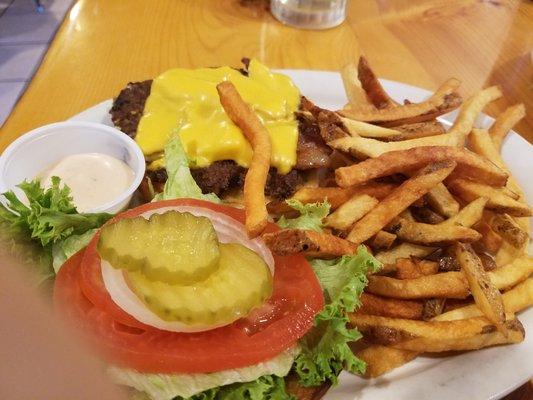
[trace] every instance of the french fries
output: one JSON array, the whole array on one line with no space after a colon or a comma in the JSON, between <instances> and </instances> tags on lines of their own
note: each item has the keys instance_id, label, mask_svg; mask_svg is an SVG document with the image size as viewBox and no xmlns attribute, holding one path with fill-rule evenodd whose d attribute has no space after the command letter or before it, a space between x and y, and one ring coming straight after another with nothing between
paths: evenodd
<instances>
[{"instance_id":1,"label":"french fries","mask_svg":"<svg viewBox=\"0 0 533 400\"><path fill-rule=\"evenodd\" d=\"M314 258L334 258L348 254L353 254L357 248L355 244L333 235L325 233L320 233L310 230L290 229L286 229L271 233L265 233L262 237L267 245L275 255L285 255L303 253Z\"/></svg>"},{"instance_id":2,"label":"french fries","mask_svg":"<svg viewBox=\"0 0 533 400\"><path fill-rule=\"evenodd\" d=\"M523 341L525 334L522 324L515 318L505 322L505 327L508 332L507 336L496 330L489 320L484 317L476 317L463 320L445 321L422 321L391 318L361 314L349 314L350 322L359 329L362 333L371 337L379 344L391 346L402 350L432 352L457 351L473 350L498 344L517 343Z\"/></svg>"},{"instance_id":3,"label":"french fries","mask_svg":"<svg viewBox=\"0 0 533 400\"><path fill-rule=\"evenodd\" d=\"M330 204L332 210L338 208L352 197L356 195L368 195L378 199L382 199L398 186L390 183L370 183L368 184L350 188L328 187L305 187L298 190L291 198L305 204L320 202L327 200ZM273 214L279 214L294 211L285 201L272 201L267 206L268 211Z\"/></svg>"},{"instance_id":4,"label":"french fries","mask_svg":"<svg viewBox=\"0 0 533 400\"><path fill-rule=\"evenodd\" d=\"M480 233L472 229L446 221L435 225L414 222L401 218L397 218L388 226L387 230L393 233L399 238L412 243L425 245L448 244L456 241L463 242L473 242L479 240L481 237Z\"/></svg>"},{"instance_id":5,"label":"french fries","mask_svg":"<svg viewBox=\"0 0 533 400\"><path fill-rule=\"evenodd\" d=\"M377 109L390 108L396 107L398 105L386 92L383 88L377 77L369 66L368 62L364 56L361 56L358 63L357 72L358 79L369 100Z\"/></svg>"},{"instance_id":6,"label":"french fries","mask_svg":"<svg viewBox=\"0 0 533 400\"><path fill-rule=\"evenodd\" d=\"M419 169L429 164L449 160L455 161L457 166L454 172L454 176L477 180L496 187L505 185L508 175L498 167L468 150L456 147L444 146L427 146L389 152L382 154L376 158L368 159L357 164L339 168L335 171L336 181L340 187L359 185L374 179L399 173L403 173Z\"/></svg>"},{"instance_id":7,"label":"french fries","mask_svg":"<svg viewBox=\"0 0 533 400\"><path fill-rule=\"evenodd\" d=\"M389 250L385 251L379 252L375 254L375 258L383 264L385 269L387 265L388 266L393 266L392 270L396 270L394 269L398 259L405 258L415 257L422 258L427 256L434 252L436 248L434 247L422 246L404 242L393 248Z\"/></svg>"},{"instance_id":8,"label":"french fries","mask_svg":"<svg viewBox=\"0 0 533 400\"><path fill-rule=\"evenodd\" d=\"M514 125L523 118L526 116L525 107L523 104L517 104L507 109L501 114L497 117L490 129L489 132L495 145L498 150L501 149L502 142Z\"/></svg>"},{"instance_id":9,"label":"french fries","mask_svg":"<svg viewBox=\"0 0 533 400\"><path fill-rule=\"evenodd\" d=\"M349 315L352 324L364 334L364 343L359 343L356 355L367 362L367 377L378 376L411 360L421 353L472 350L498 344L520 343L524 338L524 329L514 314L533 304L533 258L526 253L529 237L529 218L532 214L521 188L502 159L499 149L506 134L525 113L522 105L513 106L500 115L490 130L473 128L476 119L485 106L501 96L499 87L491 87L473 94L462 105L453 125L446 133L442 124L434 119L439 114L457 107L461 101L456 92L458 81L450 79L426 101L416 104L407 101L400 105L389 97L364 58L357 65L349 65L342 74L350 104L336 113L313 106L304 107L319 126L321 137L339 154L345 154L346 160L335 164L335 182L339 187L302 189L293 196L303 202L330 201L333 209L323 222L341 241L315 233L298 238L292 233L278 233L280 249L331 257L352 253L360 243L371 247L384 268L369 275L360 310ZM281 203L271 203L268 208L289 212Z\"/></svg>"},{"instance_id":10,"label":"french fries","mask_svg":"<svg viewBox=\"0 0 533 400\"><path fill-rule=\"evenodd\" d=\"M362 303L361 307L357 311L357 313L363 314L384 316L386 317L412 319L422 319L423 307L424 307L422 303L417 301L392 299L374 295L367 293L363 293L360 298Z\"/></svg>"},{"instance_id":11,"label":"french fries","mask_svg":"<svg viewBox=\"0 0 533 400\"><path fill-rule=\"evenodd\" d=\"M230 118L242 131L244 135L250 143L253 151L252 161L246 174L244 186L244 198L246 217L246 227L249 237L255 237L261 234L268 224L268 214L264 191L270 167L271 151L270 137L268 132L252 109L247 105L231 82L226 81L217 85L220 101L224 109Z\"/></svg>"},{"instance_id":12,"label":"french fries","mask_svg":"<svg viewBox=\"0 0 533 400\"><path fill-rule=\"evenodd\" d=\"M478 198L483 197L489 198L486 205L487 208L499 213L506 213L513 216L522 217L528 217L532 215L532 212L529 206L506 195L502 189L492 187L484 184L463 179L455 179L448 184L451 191L466 201L472 201Z\"/></svg>"},{"instance_id":13,"label":"french fries","mask_svg":"<svg viewBox=\"0 0 533 400\"><path fill-rule=\"evenodd\" d=\"M410 279L397 279L389 277L373 275L369 277L369 282L366 290L373 294L400 299L444 298L455 298L459 299L466 298L469 294L469 287L465 275L461 272L452 271Z\"/></svg>"},{"instance_id":14,"label":"french fries","mask_svg":"<svg viewBox=\"0 0 533 400\"><path fill-rule=\"evenodd\" d=\"M353 224L355 222L359 220L379 203L378 199L365 194L360 195L356 195L346 202L325 218L324 223L326 227L332 228L343 231L349 229Z\"/></svg>"},{"instance_id":15,"label":"french fries","mask_svg":"<svg viewBox=\"0 0 533 400\"><path fill-rule=\"evenodd\" d=\"M449 79L426 101L419 103L413 103L368 111L351 108L346 108L338 112L343 116L348 117L359 121L379 123L389 123L391 126L424 121L431 120L456 108L461 104L461 98L456 92L461 83L455 79Z\"/></svg>"},{"instance_id":16,"label":"french fries","mask_svg":"<svg viewBox=\"0 0 533 400\"><path fill-rule=\"evenodd\" d=\"M441 182L452 172L456 165L454 161L448 161L439 163L431 164L421 170L415 175L403 183L388 196L383 200L370 212L354 224L353 228L348 235L347 239L355 243L362 243L377 233L390 222L399 214L415 201L421 197L436 185Z\"/></svg>"},{"instance_id":17,"label":"french fries","mask_svg":"<svg viewBox=\"0 0 533 400\"><path fill-rule=\"evenodd\" d=\"M454 248L454 252L462 270L465 274L469 283L470 288L476 304L486 317L490 321L495 325L502 334L507 335L507 331L505 327L505 314L503 302L501 295L497 288L493 285L487 273L485 272L481 261L474 251L471 246L457 242Z\"/></svg>"},{"instance_id":18,"label":"french fries","mask_svg":"<svg viewBox=\"0 0 533 400\"><path fill-rule=\"evenodd\" d=\"M507 214L496 214L491 220L490 224L494 231L498 234L508 242L515 247L519 249L523 247L528 241L528 233L524 231L512 217Z\"/></svg>"}]
</instances>

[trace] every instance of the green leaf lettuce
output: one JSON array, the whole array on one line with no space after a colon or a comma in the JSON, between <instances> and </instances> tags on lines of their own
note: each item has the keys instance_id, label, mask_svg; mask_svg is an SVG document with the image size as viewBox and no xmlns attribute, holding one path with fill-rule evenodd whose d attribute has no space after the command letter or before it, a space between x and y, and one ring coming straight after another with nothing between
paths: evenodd
<instances>
[{"instance_id":1,"label":"green leaf lettuce","mask_svg":"<svg viewBox=\"0 0 533 400\"><path fill-rule=\"evenodd\" d=\"M294 229L311 230L321 232L323 227L322 220L328 215L330 208L330 204L326 201L320 203L302 204L299 200L289 199L285 202L295 210L299 211L300 215L296 218L288 219L283 216L278 220L277 224L284 229Z\"/></svg>"}]
</instances>

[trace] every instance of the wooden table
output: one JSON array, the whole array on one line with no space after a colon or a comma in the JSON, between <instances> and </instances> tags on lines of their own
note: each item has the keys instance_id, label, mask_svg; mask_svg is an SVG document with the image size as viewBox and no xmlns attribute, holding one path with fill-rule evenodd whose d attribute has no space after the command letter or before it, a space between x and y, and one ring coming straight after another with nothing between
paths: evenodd
<instances>
[{"instance_id":1,"label":"wooden table","mask_svg":"<svg viewBox=\"0 0 533 400\"><path fill-rule=\"evenodd\" d=\"M524 137L533 142L533 28L533 5L532 1L478 0L351 0L347 22L336 28L325 31L303 31L280 25L267 10L268 0L127 0L79 0L67 15L41 66L29 87L0 132L0 152L16 137L31 129L47 123L62 120L116 94L129 81L151 78L170 67L179 66L187 67L237 65L242 56L255 57L272 67L337 70L364 52L380 76L432 89L448 77L455 76L463 81L462 92L468 94L484 86L500 84L506 96L489 107L488 112L494 116L513 103L524 102L530 115L516 127Z\"/></svg>"},{"instance_id":2,"label":"wooden table","mask_svg":"<svg viewBox=\"0 0 533 400\"><path fill-rule=\"evenodd\" d=\"M176 66L191 67L228 65L238 65L242 56L255 57L272 67L336 70L364 53L380 76L432 89L448 77L455 76L463 81L462 93L466 95L488 85L500 84L506 97L490 106L487 111L493 115L518 102L526 103L529 116L516 127L522 136L533 142L533 2L496 0L351 0L347 21L337 28L325 31L303 31L283 26L273 19L267 10L266 0L149 0L78 0L69 12L33 81L0 132L0 151L21 134L40 125L64 119L116 94L127 82L152 78L168 68ZM533 398L531 387L525 386L509 399Z\"/></svg>"}]
</instances>

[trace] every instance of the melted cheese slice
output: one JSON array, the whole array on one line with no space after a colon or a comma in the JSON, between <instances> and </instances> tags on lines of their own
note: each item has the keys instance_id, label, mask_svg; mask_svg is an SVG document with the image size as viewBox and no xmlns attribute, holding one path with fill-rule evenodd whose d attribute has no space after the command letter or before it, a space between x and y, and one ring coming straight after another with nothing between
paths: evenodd
<instances>
[{"instance_id":1,"label":"melted cheese slice","mask_svg":"<svg viewBox=\"0 0 533 400\"><path fill-rule=\"evenodd\" d=\"M178 68L167 71L154 80L137 130L136 141L146 156L161 152L172 135L179 134L191 167L206 167L215 161L224 160L232 160L244 167L248 167L252 156L251 147L240 130L228 117L220 103L216 85L223 81L231 81L245 101L251 106L270 133L272 148L271 165L283 174L288 173L296 163L296 149L298 138L298 128L294 113L299 108L300 94L297 88L287 76L272 72L256 60L251 60L247 77L231 67L205 68L193 70ZM156 166L161 167L161 161L156 161Z\"/></svg>"}]
</instances>

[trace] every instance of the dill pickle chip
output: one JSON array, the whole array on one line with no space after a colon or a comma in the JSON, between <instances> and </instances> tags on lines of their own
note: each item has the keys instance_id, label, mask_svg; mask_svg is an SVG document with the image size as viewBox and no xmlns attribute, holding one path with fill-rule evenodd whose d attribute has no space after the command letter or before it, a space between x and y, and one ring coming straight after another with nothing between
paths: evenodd
<instances>
[{"instance_id":1,"label":"dill pickle chip","mask_svg":"<svg viewBox=\"0 0 533 400\"><path fill-rule=\"evenodd\" d=\"M191 284L204 280L218 268L220 256L218 238L211 221L205 217L198 217L188 213L183 213L176 211L168 211L161 214L152 214L148 220L140 216L129 219L123 219L102 229L98 245L98 251L101 257L107 261L115 268L142 272L148 279L173 284Z\"/></svg>"},{"instance_id":2,"label":"dill pickle chip","mask_svg":"<svg viewBox=\"0 0 533 400\"><path fill-rule=\"evenodd\" d=\"M261 305L272 293L272 277L268 267L261 257L246 247L235 243L221 244L219 268L204 281L189 285L174 285L150 280L140 272L125 272L126 281L132 290L147 306L151 310L163 319L169 321L178 321L186 325L211 327L227 325L242 317L246 316L252 309Z\"/></svg>"}]
</instances>

